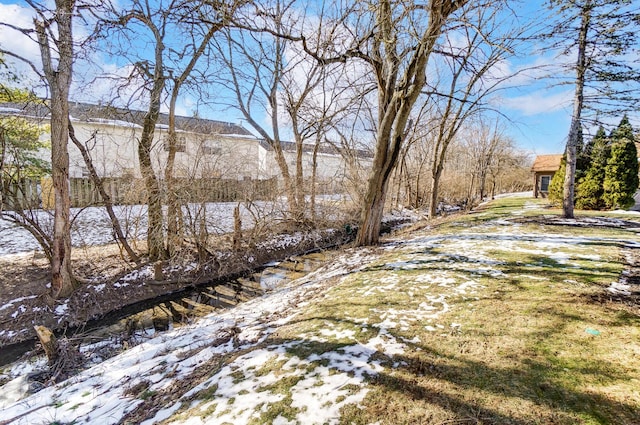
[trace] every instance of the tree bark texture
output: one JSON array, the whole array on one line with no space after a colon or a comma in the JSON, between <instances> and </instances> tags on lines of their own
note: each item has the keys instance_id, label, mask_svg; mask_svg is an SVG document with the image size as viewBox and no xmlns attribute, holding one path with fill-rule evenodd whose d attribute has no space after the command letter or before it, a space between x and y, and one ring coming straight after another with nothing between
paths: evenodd
<instances>
[{"instance_id":1,"label":"tree bark texture","mask_svg":"<svg viewBox=\"0 0 640 425\"><path fill-rule=\"evenodd\" d=\"M426 69L429 58L448 18L453 12L464 5L467 1L448 2L436 1L428 2L429 16L427 26L408 56L404 56L398 43L398 39L391 0L381 0L378 4L375 13L377 31L374 36L370 63L377 81L378 103L378 121L374 159L361 211L360 227L355 243L360 246L377 244L379 240L379 233L388 187L388 180L397 163L404 139L404 135L411 112L426 82ZM401 61L408 61L402 71L400 65Z\"/></svg>"},{"instance_id":2,"label":"tree bark texture","mask_svg":"<svg viewBox=\"0 0 640 425\"><path fill-rule=\"evenodd\" d=\"M428 215L429 219L435 218L437 214L438 196L438 188L444 165L444 161L438 161L434 163L434 167L432 170L432 175L430 189L429 211Z\"/></svg>"},{"instance_id":3,"label":"tree bark texture","mask_svg":"<svg viewBox=\"0 0 640 425\"><path fill-rule=\"evenodd\" d=\"M577 146L580 140L581 122L581 114L583 107L584 91L586 67L586 50L588 33L590 25L592 2L588 1L582 6L581 13L581 24L578 39L578 54L576 66L576 77L572 119L565 152L566 156L566 170L563 188L563 218L574 218L574 202L575 180L577 156Z\"/></svg>"},{"instance_id":4,"label":"tree bark texture","mask_svg":"<svg viewBox=\"0 0 640 425\"><path fill-rule=\"evenodd\" d=\"M144 181L147 194L148 218L147 248L150 262L166 258L166 252L164 247L163 220L161 192L159 183L152 165L151 151L155 128L160 113L161 97L165 84L163 57L164 44L160 32L151 23L147 23L153 32L156 39L155 52L155 62L152 77L152 85L150 93L149 107L144 117L142 133L138 145L138 155L141 173Z\"/></svg>"},{"instance_id":5,"label":"tree bark texture","mask_svg":"<svg viewBox=\"0 0 640 425\"><path fill-rule=\"evenodd\" d=\"M223 20L216 24L212 24L188 62L180 76L173 80L173 87L170 98L169 117L168 143L169 147L167 162L165 169L165 178L167 205L167 249L170 256L173 256L178 249L183 236L183 216L175 182L175 164L177 149L177 137L175 120L176 106L177 100L182 86L194 69L198 61L204 53L212 37L221 28Z\"/></svg>"},{"instance_id":6,"label":"tree bark texture","mask_svg":"<svg viewBox=\"0 0 640 425\"><path fill-rule=\"evenodd\" d=\"M44 74L49 86L51 97L50 105L51 123L51 152L52 180L54 192L54 215L51 264L52 280L51 292L54 298L67 297L75 290L76 283L71 270L71 258L70 213L68 134L69 114L69 94L72 78L74 54L73 50L72 19L75 8L75 0L56 0L54 20L45 22L37 19L34 21L43 65ZM54 23L57 31L57 37L54 41L58 57L56 62L52 57L49 33Z\"/></svg>"}]
</instances>

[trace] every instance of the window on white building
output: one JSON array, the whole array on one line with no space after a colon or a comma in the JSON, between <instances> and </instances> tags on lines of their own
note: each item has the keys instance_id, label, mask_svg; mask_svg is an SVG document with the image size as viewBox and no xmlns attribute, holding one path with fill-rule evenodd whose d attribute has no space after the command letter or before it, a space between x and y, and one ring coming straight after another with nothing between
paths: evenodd
<instances>
[{"instance_id":1,"label":"window on white building","mask_svg":"<svg viewBox=\"0 0 640 425\"><path fill-rule=\"evenodd\" d=\"M217 155L221 154L222 150L219 142L210 140L205 140L202 145L202 153L205 155Z\"/></svg>"}]
</instances>

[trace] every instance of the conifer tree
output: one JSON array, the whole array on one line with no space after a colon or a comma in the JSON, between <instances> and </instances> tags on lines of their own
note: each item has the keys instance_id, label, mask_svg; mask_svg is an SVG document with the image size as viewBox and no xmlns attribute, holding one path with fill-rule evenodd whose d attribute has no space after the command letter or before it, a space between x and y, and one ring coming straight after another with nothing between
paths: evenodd
<instances>
[{"instance_id":1,"label":"conifer tree","mask_svg":"<svg viewBox=\"0 0 640 425\"><path fill-rule=\"evenodd\" d=\"M558 17L548 35L554 42L550 47L558 49L560 56L566 56L568 52L577 51L577 60L569 67L575 74L574 84L575 88L572 117L566 148L567 168L564 184L563 215L568 218L572 218L576 176L578 135L580 125L585 119L583 112L596 112L596 116L617 114L621 111L637 108L638 90L632 87L640 82L639 72L634 53L637 45L640 14L637 4L630 0L549 0L549 4L557 11Z\"/></svg>"},{"instance_id":2,"label":"conifer tree","mask_svg":"<svg viewBox=\"0 0 640 425\"><path fill-rule=\"evenodd\" d=\"M548 196L549 202L553 205L562 205L564 194L564 183L566 176L566 172L567 164L566 159L567 157L565 153L561 161L560 167L553 177L550 183ZM586 173L590 163L590 157L588 147L584 145L582 127L581 125L577 136L576 155L576 179L583 177Z\"/></svg>"},{"instance_id":3,"label":"conifer tree","mask_svg":"<svg viewBox=\"0 0 640 425\"><path fill-rule=\"evenodd\" d=\"M595 210L604 208L603 197L603 185L605 173L605 168L610 156L610 143L603 127L601 126L594 137L587 145L586 149L590 154L589 166L581 179L578 182L576 192L576 207L580 209L586 209Z\"/></svg>"},{"instance_id":4,"label":"conifer tree","mask_svg":"<svg viewBox=\"0 0 640 425\"><path fill-rule=\"evenodd\" d=\"M548 198L549 202L553 205L561 205L563 200L563 187L566 171L566 156L563 156L561 161L560 168L556 172L550 182L549 187Z\"/></svg>"},{"instance_id":5,"label":"conifer tree","mask_svg":"<svg viewBox=\"0 0 640 425\"><path fill-rule=\"evenodd\" d=\"M580 128L578 135L576 149L576 171L575 180L576 182L580 179L585 176L588 169L590 165L591 157L590 158L591 146L584 143L582 125Z\"/></svg>"},{"instance_id":6,"label":"conifer tree","mask_svg":"<svg viewBox=\"0 0 640 425\"><path fill-rule=\"evenodd\" d=\"M603 191L603 200L606 207L613 209L626 209L634 205L634 195L638 187L638 161L633 130L626 115L625 115L617 128L612 134L611 152L604 170Z\"/></svg>"}]
</instances>

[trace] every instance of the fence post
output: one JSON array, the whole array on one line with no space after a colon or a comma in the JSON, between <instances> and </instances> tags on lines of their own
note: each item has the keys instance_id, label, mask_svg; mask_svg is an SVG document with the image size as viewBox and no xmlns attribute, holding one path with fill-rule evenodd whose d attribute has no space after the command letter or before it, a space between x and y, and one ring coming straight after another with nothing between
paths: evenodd
<instances>
[{"instance_id":1,"label":"fence post","mask_svg":"<svg viewBox=\"0 0 640 425\"><path fill-rule=\"evenodd\" d=\"M52 210L55 206L53 186L53 181L51 177L41 177L41 185L42 209Z\"/></svg>"}]
</instances>

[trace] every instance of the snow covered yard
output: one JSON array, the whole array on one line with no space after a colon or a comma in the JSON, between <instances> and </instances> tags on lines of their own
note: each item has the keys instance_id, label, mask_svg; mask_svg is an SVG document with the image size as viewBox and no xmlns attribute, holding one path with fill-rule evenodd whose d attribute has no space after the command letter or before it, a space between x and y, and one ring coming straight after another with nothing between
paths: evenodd
<instances>
[{"instance_id":1,"label":"snow covered yard","mask_svg":"<svg viewBox=\"0 0 640 425\"><path fill-rule=\"evenodd\" d=\"M329 265L265 296L143 344L1 409L0 419L18 424L65 423L303 424L350 423L410 424L417 423L603 423L632 424L640 422L640 319L637 310L598 298L622 273L621 249L637 249L640 239L635 232L600 221L602 226L583 227L540 224L539 216L550 212L522 198L497 201L479 213L447 221L437 227L403 232L387 239L382 247L347 250Z\"/></svg>"},{"instance_id":2,"label":"snow covered yard","mask_svg":"<svg viewBox=\"0 0 640 425\"><path fill-rule=\"evenodd\" d=\"M88 207L86 208L72 208L71 213L72 221L72 242L75 247L101 245L115 242L111 223L106 211L103 207ZM205 215L207 219L207 229L212 234L218 234L233 231L233 209L237 204L232 202L199 204L194 204L184 208L185 215L188 219L199 214ZM0 257L8 255L26 252L37 251L41 249L34 237L26 230L0 217ZM127 237L133 241L146 238L147 226L147 220L146 205L123 205L114 207L114 211L120 222ZM34 219L45 229L52 228L53 215L51 211L41 210L34 210ZM259 208L258 215L267 214L276 208L272 205L262 202L255 203ZM246 226L253 223L253 216L245 207L241 208L242 219Z\"/></svg>"}]
</instances>

